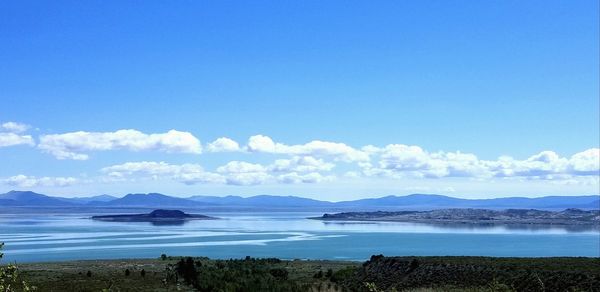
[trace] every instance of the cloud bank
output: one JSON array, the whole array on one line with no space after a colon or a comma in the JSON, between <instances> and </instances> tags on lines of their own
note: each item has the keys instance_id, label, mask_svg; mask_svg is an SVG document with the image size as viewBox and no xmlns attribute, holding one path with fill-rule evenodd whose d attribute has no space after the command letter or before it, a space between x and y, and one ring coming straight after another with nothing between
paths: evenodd
<instances>
[{"instance_id":1,"label":"cloud bank","mask_svg":"<svg viewBox=\"0 0 600 292\"><path fill-rule=\"evenodd\" d=\"M178 153L210 155L219 152L221 156L236 152L236 160L222 162L208 170L195 163L174 164L162 161L124 162L100 169L101 181L116 181L142 179L170 179L186 184L221 184L246 186L250 185L277 184L317 183L331 181L340 178L358 180L365 178L412 179L432 179L455 178L483 181L506 180L537 180L563 184L598 184L600 176L600 148L590 148L569 156L561 156L550 149L519 160L509 156L501 156L493 160L481 159L472 153L438 151L430 152L416 145L392 144L382 146L368 145L357 148L338 142L315 140L300 144L287 144L275 141L267 135L252 135L244 146L229 137L221 137L203 146L191 132L172 130L165 133L145 133L131 128L110 132L90 132L82 131L40 135L36 148L61 160L88 160L92 153L100 151L120 151ZM36 146L34 138L24 133L30 129L28 125L16 122L4 122L0 128L0 147L21 145ZM34 177L21 174L4 179L6 184L18 186L64 186L76 183L77 179L70 177ZM265 157L271 159L265 163Z\"/></svg>"},{"instance_id":2,"label":"cloud bank","mask_svg":"<svg viewBox=\"0 0 600 292\"><path fill-rule=\"evenodd\" d=\"M100 151L117 150L121 149L133 151L158 151L170 153L187 153L200 154L202 150L200 141L189 132L183 132L175 130L171 130L166 133L152 134L146 134L136 130L130 129L126 130L120 130L113 132L87 132L81 131L61 134L41 135L38 148L45 152L52 154L58 159L88 160L90 156L85 152Z\"/></svg>"}]
</instances>

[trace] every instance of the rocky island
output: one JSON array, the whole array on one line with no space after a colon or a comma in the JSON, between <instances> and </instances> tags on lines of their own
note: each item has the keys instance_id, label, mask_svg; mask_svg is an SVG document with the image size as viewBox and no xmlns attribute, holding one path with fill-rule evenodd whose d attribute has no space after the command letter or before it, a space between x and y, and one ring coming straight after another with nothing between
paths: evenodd
<instances>
[{"instance_id":1,"label":"rocky island","mask_svg":"<svg viewBox=\"0 0 600 292\"><path fill-rule=\"evenodd\" d=\"M498 210L476 209L440 209L442 210L422 211L387 211L365 212L347 212L331 214L325 214L320 217L309 218L328 221L389 221L406 222L429 223L454 223L477 224L535 224L558 225L584 225L600 227L600 210L591 210L569 209L561 211L550 211L530 209L516 209Z\"/></svg>"},{"instance_id":2,"label":"rocky island","mask_svg":"<svg viewBox=\"0 0 600 292\"><path fill-rule=\"evenodd\" d=\"M121 222L147 222L158 223L181 222L189 220L208 220L217 219L217 218L204 215L194 214L187 214L182 211L178 210L169 210L159 209L151 212L147 214L135 214L113 215L108 215L92 216L91 218L94 220L106 221Z\"/></svg>"}]
</instances>

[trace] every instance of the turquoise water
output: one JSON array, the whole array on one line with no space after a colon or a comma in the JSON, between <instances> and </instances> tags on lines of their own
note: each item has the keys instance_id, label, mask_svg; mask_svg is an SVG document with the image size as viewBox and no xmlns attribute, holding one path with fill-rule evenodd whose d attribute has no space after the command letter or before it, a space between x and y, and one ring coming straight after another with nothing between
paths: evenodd
<instances>
[{"instance_id":1,"label":"turquoise water","mask_svg":"<svg viewBox=\"0 0 600 292\"><path fill-rule=\"evenodd\" d=\"M466 255L516 257L579 256L600 257L600 235L598 230L568 229L559 227L447 225L434 225L410 223L378 222L361 223L357 222L323 222L304 218L321 214L311 213L221 213L210 214L224 219L207 221L191 221L181 225L158 226L147 223L120 223L95 221L88 219L91 214L47 215L33 214L0 214L0 242L5 242L5 261L28 262L85 259L140 258L157 258L161 254L203 256L214 258L275 257L286 259L320 259L365 260L374 254L395 255Z\"/></svg>"}]
</instances>

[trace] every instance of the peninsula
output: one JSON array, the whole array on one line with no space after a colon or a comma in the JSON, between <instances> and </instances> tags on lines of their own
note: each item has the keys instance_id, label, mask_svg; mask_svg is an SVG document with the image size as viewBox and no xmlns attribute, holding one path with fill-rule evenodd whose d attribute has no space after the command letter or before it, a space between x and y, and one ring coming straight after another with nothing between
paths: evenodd
<instances>
[{"instance_id":1,"label":"peninsula","mask_svg":"<svg viewBox=\"0 0 600 292\"><path fill-rule=\"evenodd\" d=\"M530 209L516 209L498 210L476 209L440 209L442 210L422 211L387 211L365 212L347 212L331 214L325 214L320 217L312 217L311 219L330 221L388 221L407 222L430 223L454 223L477 224L537 224L560 225L581 225L600 226L600 210L592 210L566 209L562 211L549 211Z\"/></svg>"}]
</instances>

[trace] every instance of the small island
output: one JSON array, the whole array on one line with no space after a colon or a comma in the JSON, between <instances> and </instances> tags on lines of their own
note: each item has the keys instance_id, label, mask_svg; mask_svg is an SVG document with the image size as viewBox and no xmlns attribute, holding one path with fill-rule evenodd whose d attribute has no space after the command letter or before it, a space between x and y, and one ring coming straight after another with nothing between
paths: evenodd
<instances>
[{"instance_id":1,"label":"small island","mask_svg":"<svg viewBox=\"0 0 600 292\"><path fill-rule=\"evenodd\" d=\"M158 223L181 222L189 220L209 220L218 219L218 218L197 214L187 214L182 211L178 210L172 210L158 209L146 214L135 214L113 215L108 215L92 216L91 219L96 220L104 221L121 222L147 222Z\"/></svg>"},{"instance_id":2,"label":"small island","mask_svg":"<svg viewBox=\"0 0 600 292\"><path fill-rule=\"evenodd\" d=\"M529 209L516 209L498 210L476 209L439 209L441 210L421 211L387 211L365 212L346 212L331 214L325 214L320 217L313 217L308 219L314 219L328 221L387 221L404 222L427 223L453 223L476 224L533 224L556 225L582 225L598 227L600 224L600 210L567 209L562 211L552 211Z\"/></svg>"}]
</instances>

